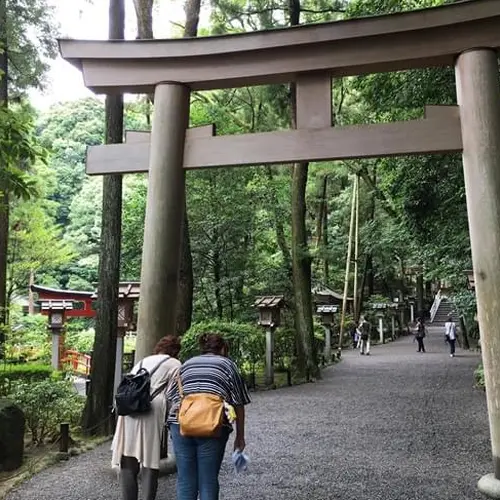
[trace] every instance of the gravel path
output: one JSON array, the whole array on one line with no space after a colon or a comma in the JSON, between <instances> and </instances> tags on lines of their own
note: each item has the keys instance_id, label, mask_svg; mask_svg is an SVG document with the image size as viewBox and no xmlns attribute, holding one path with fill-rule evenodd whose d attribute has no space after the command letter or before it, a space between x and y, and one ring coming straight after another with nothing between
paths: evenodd
<instances>
[{"instance_id":1,"label":"gravel path","mask_svg":"<svg viewBox=\"0 0 500 500\"><path fill-rule=\"evenodd\" d=\"M248 473L236 476L231 470L228 453L221 474L222 500L322 500L331 499L354 500L477 500L484 498L476 491L476 482L481 475L491 471L485 394L473 388L472 372L479 360L477 355L458 350L456 359L449 358L440 332L431 328L425 355L417 353L415 344L407 338L373 349L370 358L351 351L345 352L342 363L325 371L323 380L317 383L253 395L253 403L248 410L247 450L252 462ZM107 445L65 463L44 471L9 495L7 500L119 500L116 478L107 469L110 456ZM158 500L175 500L175 476L161 478Z\"/></svg>"}]
</instances>

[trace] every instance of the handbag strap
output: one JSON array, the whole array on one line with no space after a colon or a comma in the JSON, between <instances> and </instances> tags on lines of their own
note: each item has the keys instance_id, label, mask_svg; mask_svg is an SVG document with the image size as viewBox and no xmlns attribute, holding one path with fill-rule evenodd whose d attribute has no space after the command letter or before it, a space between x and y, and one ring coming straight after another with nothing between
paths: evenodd
<instances>
[{"instance_id":1,"label":"handbag strap","mask_svg":"<svg viewBox=\"0 0 500 500\"><path fill-rule=\"evenodd\" d=\"M180 399L182 400L184 396L183 388L181 380L180 371L179 369L179 372L176 378L178 388L179 392Z\"/></svg>"}]
</instances>

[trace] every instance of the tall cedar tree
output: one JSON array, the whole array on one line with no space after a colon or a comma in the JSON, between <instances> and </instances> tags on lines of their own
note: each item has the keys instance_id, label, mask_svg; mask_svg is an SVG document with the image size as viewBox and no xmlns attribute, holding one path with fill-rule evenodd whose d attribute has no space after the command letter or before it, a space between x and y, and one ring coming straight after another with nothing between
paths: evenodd
<instances>
[{"instance_id":1,"label":"tall cedar tree","mask_svg":"<svg viewBox=\"0 0 500 500\"><path fill-rule=\"evenodd\" d=\"M189 329L191 325L193 305L193 267L190 241L188 217L187 212L187 207L185 204L184 211L181 258L180 269L178 298L175 335L182 335ZM149 39L153 38L153 0L134 0L137 19L138 39ZM196 37L198 25L200 6L200 0L187 0L185 5L186 19L186 23L184 33L184 37Z\"/></svg>"},{"instance_id":2,"label":"tall cedar tree","mask_svg":"<svg viewBox=\"0 0 500 500\"><path fill-rule=\"evenodd\" d=\"M313 323L311 288L311 265L312 261L308 248L307 234L305 218L306 214L306 191L309 162L302 162L293 164L292 183L292 263L294 290L295 322L298 372L305 376L317 378L321 375L318 365ZM289 0L289 18L291 27L300 24L301 5L299 0ZM291 127L296 129L296 86L292 83L290 87Z\"/></svg>"},{"instance_id":3,"label":"tall cedar tree","mask_svg":"<svg viewBox=\"0 0 500 500\"><path fill-rule=\"evenodd\" d=\"M87 399L82 421L83 428L89 435L108 435L113 431L114 421L110 412L113 401L117 327L121 234L122 196L122 175L104 175L103 184L103 201L98 294L98 308L96 320L96 334L94 344L90 391ZM105 110L106 144L122 143L123 138L123 95L111 95L106 97ZM125 11L124 0L110 0L109 9L109 39L124 39Z\"/></svg>"},{"instance_id":4,"label":"tall cedar tree","mask_svg":"<svg viewBox=\"0 0 500 500\"><path fill-rule=\"evenodd\" d=\"M7 301L7 261L9 230L9 210L7 186L0 186L0 328L6 323ZM8 51L7 28L7 0L0 0L0 106L8 107ZM3 355L5 339L3 329L0 330L0 359ZM6 166L1 164L1 154L0 156L0 169Z\"/></svg>"}]
</instances>

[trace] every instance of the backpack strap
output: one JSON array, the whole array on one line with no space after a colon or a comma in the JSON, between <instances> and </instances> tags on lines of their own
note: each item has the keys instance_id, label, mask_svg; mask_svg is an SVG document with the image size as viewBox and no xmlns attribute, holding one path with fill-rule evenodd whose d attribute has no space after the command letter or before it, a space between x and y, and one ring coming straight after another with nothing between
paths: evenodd
<instances>
[{"instance_id":1,"label":"backpack strap","mask_svg":"<svg viewBox=\"0 0 500 500\"><path fill-rule=\"evenodd\" d=\"M152 377L154 373L158 370L161 365L169 359L170 359L170 356L166 355L166 358L165 358L158 363L149 373L150 373L150 377Z\"/></svg>"},{"instance_id":2,"label":"backpack strap","mask_svg":"<svg viewBox=\"0 0 500 500\"><path fill-rule=\"evenodd\" d=\"M169 383L169 381L168 381L158 387L151 395L150 399L151 401L157 397L163 390L165 390ZM150 378L156 372L161 365L169 359L170 359L170 356L166 355L168 356L162 360L154 367L152 371L150 371Z\"/></svg>"}]
</instances>

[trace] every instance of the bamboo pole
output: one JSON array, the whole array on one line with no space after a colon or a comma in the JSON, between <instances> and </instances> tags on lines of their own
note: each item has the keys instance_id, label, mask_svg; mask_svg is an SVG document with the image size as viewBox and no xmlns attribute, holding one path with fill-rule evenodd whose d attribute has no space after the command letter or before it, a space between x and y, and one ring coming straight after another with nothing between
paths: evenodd
<instances>
[{"instance_id":1,"label":"bamboo pole","mask_svg":"<svg viewBox=\"0 0 500 500\"><path fill-rule=\"evenodd\" d=\"M357 173L356 180L356 197L355 220L355 245L354 268L353 304L354 316L356 322L359 316L359 311L358 278L358 268L359 246L359 176Z\"/></svg>"},{"instance_id":2,"label":"bamboo pole","mask_svg":"<svg viewBox=\"0 0 500 500\"><path fill-rule=\"evenodd\" d=\"M354 225L354 221L356 198L356 194L358 179L358 177L356 176L353 187L351 210L350 224L347 256L343 298L342 307L340 330L339 335L339 340L338 349L341 351L344 332L344 325L347 302L348 287L349 281L349 277L350 265L352 250L352 244Z\"/></svg>"}]
</instances>

